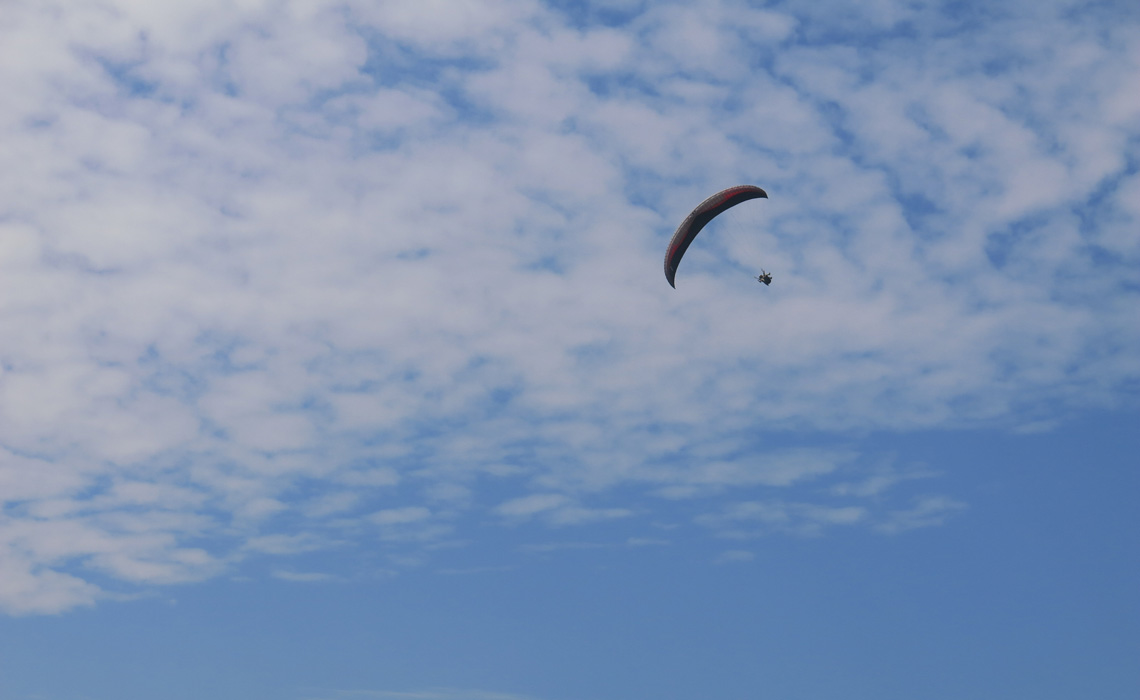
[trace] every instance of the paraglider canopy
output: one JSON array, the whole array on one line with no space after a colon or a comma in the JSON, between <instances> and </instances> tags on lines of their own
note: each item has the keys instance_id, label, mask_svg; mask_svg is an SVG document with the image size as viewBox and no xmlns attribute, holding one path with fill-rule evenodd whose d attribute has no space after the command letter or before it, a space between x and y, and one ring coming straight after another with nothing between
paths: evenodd
<instances>
[{"instance_id":1,"label":"paraglider canopy","mask_svg":"<svg viewBox=\"0 0 1140 700\"><path fill-rule=\"evenodd\" d=\"M665 276L670 285L675 288L674 280L678 264L695 237L712 219L728 209L748 200L758 198L767 198L766 192L761 188L750 185L742 185L725 189L707 198L688 215L674 233L668 246L664 262Z\"/></svg>"}]
</instances>

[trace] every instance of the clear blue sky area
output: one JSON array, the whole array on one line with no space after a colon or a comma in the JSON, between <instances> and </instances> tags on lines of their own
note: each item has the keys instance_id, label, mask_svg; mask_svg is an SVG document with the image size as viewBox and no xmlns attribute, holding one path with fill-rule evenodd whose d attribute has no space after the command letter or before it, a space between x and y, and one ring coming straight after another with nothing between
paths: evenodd
<instances>
[{"instance_id":1,"label":"clear blue sky area","mask_svg":"<svg viewBox=\"0 0 1140 700\"><path fill-rule=\"evenodd\" d=\"M945 489L970 502L970 511L938 529L888 536L859 532L812 538L767 537L749 543L754 560L709 565L721 544L691 532L676 535L674 544L630 549L607 546L608 534L590 530L571 548L535 553L533 537L518 531L484 533L472 547L438 556L440 566L382 580L298 584L259 576L168 588L144 598L56 616L8 619L1 624L0 691L13 698L299 698L420 697L496 696L463 689L494 688L505 696L564 699L645 697L928 698L1128 698L1140 685L1134 660L1140 649L1140 567L1135 556L1140 520L1132 501L1137 490L1135 415L1102 415L1079 420L1046 434L928 433L867 438L944 472ZM352 568L343 558L332 555L326 565Z\"/></svg>"}]
</instances>

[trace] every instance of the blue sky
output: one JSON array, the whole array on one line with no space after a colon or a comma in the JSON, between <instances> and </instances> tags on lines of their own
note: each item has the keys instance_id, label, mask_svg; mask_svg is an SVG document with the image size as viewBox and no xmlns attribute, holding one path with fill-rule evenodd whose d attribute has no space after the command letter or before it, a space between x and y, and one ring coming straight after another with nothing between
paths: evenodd
<instances>
[{"instance_id":1,"label":"blue sky","mask_svg":"<svg viewBox=\"0 0 1140 700\"><path fill-rule=\"evenodd\" d=\"M622 698L1122 698L1140 692L1140 517L1136 513L1140 354L1140 13L1127 2L647 2L190 0L176 3L78 0L6 3L0 16L0 693L19 700L248 699L603 700ZM661 272L665 244L680 219L710 192L748 182L769 191L709 226L686 255L672 290ZM748 279L763 268L775 276L769 288Z\"/></svg>"}]
</instances>

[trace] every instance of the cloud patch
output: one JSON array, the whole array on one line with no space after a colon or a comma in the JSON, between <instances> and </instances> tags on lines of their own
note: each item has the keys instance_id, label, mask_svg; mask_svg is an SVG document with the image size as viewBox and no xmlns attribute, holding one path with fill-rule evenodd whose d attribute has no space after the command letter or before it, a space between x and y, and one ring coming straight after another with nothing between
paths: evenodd
<instances>
[{"instance_id":1,"label":"cloud patch","mask_svg":"<svg viewBox=\"0 0 1140 700\"><path fill-rule=\"evenodd\" d=\"M714 534L817 533L855 525L896 533L942 523L963 505L937 493L902 506L891 499L908 472L867 473L860 449L819 447L873 432L1049 425L1088 408L1133 406L1140 368L1137 122L1135 20L1026 2L972 23L981 6L776 4L761 10L733 2L581 5L559 10L534 2L451 2L442 15L425 2L237 3L195 0L161 12L143 3L79 0L62 9L32 2L11 6L0 39L0 443L0 605L8 612L57 612L127 588L203 579L257 556L292 557L318 547L375 546L414 562L473 523L502 527L607 526L624 543L649 515L707 526ZM672 291L660 272L662 249L676 222L711 190L756 181L771 195L742 227L709 227ZM777 281L763 290L748 279L762 265Z\"/></svg>"}]
</instances>

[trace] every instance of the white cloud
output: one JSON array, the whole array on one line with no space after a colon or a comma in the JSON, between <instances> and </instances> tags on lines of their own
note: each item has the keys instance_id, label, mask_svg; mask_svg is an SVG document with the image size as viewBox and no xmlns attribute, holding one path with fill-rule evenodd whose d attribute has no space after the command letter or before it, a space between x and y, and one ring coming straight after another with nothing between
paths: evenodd
<instances>
[{"instance_id":1,"label":"white cloud","mask_svg":"<svg viewBox=\"0 0 1140 700\"><path fill-rule=\"evenodd\" d=\"M380 525L395 525L411 523L424 520L431 517L431 513L427 508L419 507L406 507L378 511L370 516L371 520Z\"/></svg>"},{"instance_id":2,"label":"white cloud","mask_svg":"<svg viewBox=\"0 0 1140 700\"><path fill-rule=\"evenodd\" d=\"M533 494L513 499L497 506L495 510L500 514L513 517L528 517L546 511L559 508L566 504L568 499L560 494Z\"/></svg>"},{"instance_id":3,"label":"white cloud","mask_svg":"<svg viewBox=\"0 0 1140 700\"><path fill-rule=\"evenodd\" d=\"M285 555L322 549L326 547L327 543L308 533L297 535L285 535L281 534L267 535L250 538L245 545L247 549L258 552L277 555Z\"/></svg>"},{"instance_id":4,"label":"white cloud","mask_svg":"<svg viewBox=\"0 0 1140 700\"><path fill-rule=\"evenodd\" d=\"M477 55L502 48L507 38L515 33L536 8L534 4L524 0L385 0L377 3L365 3L353 8L360 17L388 37L411 44L421 49L444 54Z\"/></svg>"},{"instance_id":5,"label":"white cloud","mask_svg":"<svg viewBox=\"0 0 1140 700\"><path fill-rule=\"evenodd\" d=\"M82 1L11 5L0 33L0 509L6 611L51 612L99 598L85 570L143 585L210 576L251 553L375 536L388 548L442 543L467 515L558 525L623 522L671 505L645 495L703 499L716 532L817 531L847 523L895 531L940 522L959 507L940 496L900 510L884 495L904 474L859 472L853 451L767 445L773 433L817 444L818 431L1043 425L1088 406L1125 405L1140 368L1135 262L1140 259L1134 78L1140 58L1134 23L1027 2L976 27L927 3L774 5L760 11L737 3L610 3L567 15L532 2L449 2L446 14L421 1L324 3L197 0L158 10L153 2ZM736 232L712 227L686 259L674 293L661 277L662 245L678 219L714 187L756 181L772 195ZM777 280L761 290L746 280L762 264Z\"/></svg>"},{"instance_id":6,"label":"white cloud","mask_svg":"<svg viewBox=\"0 0 1140 700\"><path fill-rule=\"evenodd\" d=\"M876 525L876 529L885 533L894 534L920 528L940 525L956 513L968 508L966 504L944 496L927 496L916 500L915 504L912 508L890 512L885 521Z\"/></svg>"},{"instance_id":7,"label":"white cloud","mask_svg":"<svg viewBox=\"0 0 1140 700\"><path fill-rule=\"evenodd\" d=\"M869 517L867 508L853 505L837 506L818 505L810 503L790 503L776 500L740 502L728 505L719 513L711 513L697 517L698 523L712 529L723 537L743 539L781 532L805 536L821 535L828 527L857 525L863 522Z\"/></svg>"},{"instance_id":8,"label":"white cloud","mask_svg":"<svg viewBox=\"0 0 1140 700\"><path fill-rule=\"evenodd\" d=\"M0 609L9 614L20 615L57 613L79 606L92 605L103 596L99 587L78 577L44 568L38 564L30 562L10 551L4 550L0 552Z\"/></svg>"},{"instance_id":9,"label":"white cloud","mask_svg":"<svg viewBox=\"0 0 1140 700\"><path fill-rule=\"evenodd\" d=\"M796 449L781 451L760 450L753 454L728 460L701 461L698 456L693 463L673 470L655 469L649 473L650 478L667 483L655 492L666 498L687 498L712 495L731 488L764 486L771 487L788 487L797 483L814 479L834 472L857 457L853 452L839 450Z\"/></svg>"},{"instance_id":10,"label":"white cloud","mask_svg":"<svg viewBox=\"0 0 1140 700\"><path fill-rule=\"evenodd\" d=\"M920 466L912 466L901 468L887 462L869 470L867 474L861 475L858 480L835 483L830 489L831 494L842 497L853 496L862 498L879 497L898 484L909 481L937 477L937 473L927 468Z\"/></svg>"},{"instance_id":11,"label":"white cloud","mask_svg":"<svg viewBox=\"0 0 1140 700\"><path fill-rule=\"evenodd\" d=\"M634 514L632 510L623 508L608 508L604 509L575 507L564 507L551 514L550 521L557 525L575 525L624 518L630 517Z\"/></svg>"},{"instance_id":12,"label":"white cloud","mask_svg":"<svg viewBox=\"0 0 1140 700\"><path fill-rule=\"evenodd\" d=\"M273 577L282 580L301 583L320 583L334 580L338 577L329 574L317 572L296 572L284 570L278 570L273 572Z\"/></svg>"}]
</instances>

